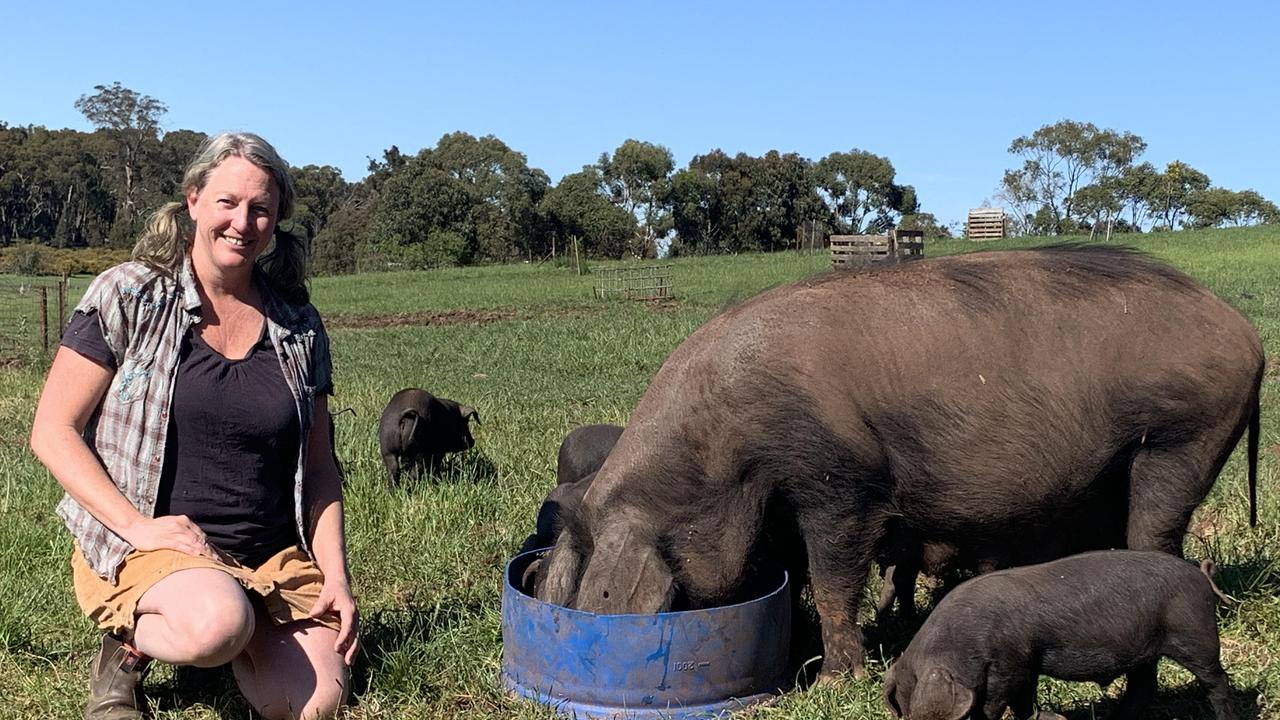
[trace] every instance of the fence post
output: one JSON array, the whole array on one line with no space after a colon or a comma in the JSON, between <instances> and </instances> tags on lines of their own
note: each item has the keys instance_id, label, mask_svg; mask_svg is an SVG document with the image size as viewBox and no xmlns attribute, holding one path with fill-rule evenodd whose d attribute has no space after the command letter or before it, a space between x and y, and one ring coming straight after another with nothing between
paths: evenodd
<instances>
[{"instance_id":1,"label":"fence post","mask_svg":"<svg viewBox=\"0 0 1280 720\"><path fill-rule=\"evenodd\" d=\"M49 352L48 335L48 309L47 288L41 285L40 290L40 324L42 340L42 346L46 354Z\"/></svg>"},{"instance_id":2,"label":"fence post","mask_svg":"<svg viewBox=\"0 0 1280 720\"><path fill-rule=\"evenodd\" d=\"M68 282L65 274L58 284L57 291L57 304L58 314L57 318L58 336L60 342L64 326L66 321L65 312L66 293Z\"/></svg>"}]
</instances>

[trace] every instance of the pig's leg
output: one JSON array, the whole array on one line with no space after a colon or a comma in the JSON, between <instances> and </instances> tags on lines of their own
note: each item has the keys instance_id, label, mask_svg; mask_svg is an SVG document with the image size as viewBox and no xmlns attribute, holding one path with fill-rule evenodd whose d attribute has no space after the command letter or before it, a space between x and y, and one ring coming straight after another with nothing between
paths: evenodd
<instances>
[{"instance_id":1,"label":"pig's leg","mask_svg":"<svg viewBox=\"0 0 1280 720\"><path fill-rule=\"evenodd\" d=\"M1169 645L1168 656L1191 672L1206 689L1217 720L1233 720L1237 717L1232 700L1233 690L1230 681L1219 660L1220 644L1215 627L1190 637L1185 633Z\"/></svg>"},{"instance_id":2,"label":"pig's leg","mask_svg":"<svg viewBox=\"0 0 1280 720\"><path fill-rule=\"evenodd\" d=\"M801 525L808 551L809 571L814 601L820 620L823 645L823 663L819 681L831 681L842 673L851 672L858 680L866 677L861 630L858 621L859 607L874 553L875 537L868 537L869 525L847 515L842 517L830 508L820 508L801 515Z\"/></svg>"},{"instance_id":3,"label":"pig's leg","mask_svg":"<svg viewBox=\"0 0 1280 720\"><path fill-rule=\"evenodd\" d=\"M1006 707L1011 708L1016 720L1028 720L1034 713L1035 677L1026 677L1024 667L1004 667L1002 663L997 662L988 667L982 712L987 720L999 720L1003 717Z\"/></svg>"},{"instance_id":4,"label":"pig's leg","mask_svg":"<svg viewBox=\"0 0 1280 720\"><path fill-rule=\"evenodd\" d=\"M1150 703L1155 694L1157 687L1157 664L1153 662L1136 667L1126 674L1127 687L1124 694L1115 710L1107 720L1136 720Z\"/></svg>"}]
</instances>

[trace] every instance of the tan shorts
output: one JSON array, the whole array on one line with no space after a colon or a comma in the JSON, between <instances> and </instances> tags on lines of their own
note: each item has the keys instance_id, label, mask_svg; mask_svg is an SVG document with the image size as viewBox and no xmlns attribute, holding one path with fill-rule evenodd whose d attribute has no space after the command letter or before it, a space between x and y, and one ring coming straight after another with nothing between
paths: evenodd
<instances>
[{"instance_id":1,"label":"tan shorts","mask_svg":"<svg viewBox=\"0 0 1280 720\"><path fill-rule=\"evenodd\" d=\"M74 592L82 611L104 631L127 637L132 636L138 603L145 592L162 579L175 572L196 568L207 568L223 571L238 581L248 592L251 599L276 624L309 619L308 615L320 593L324 577L315 562L299 546L292 546L273 556L256 568L247 568L230 559L219 561L174 550L134 551L127 555L119 569L117 582L113 585L91 570L77 545L71 558ZM329 613L314 621L335 630L340 629L340 619L336 613Z\"/></svg>"}]
</instances>

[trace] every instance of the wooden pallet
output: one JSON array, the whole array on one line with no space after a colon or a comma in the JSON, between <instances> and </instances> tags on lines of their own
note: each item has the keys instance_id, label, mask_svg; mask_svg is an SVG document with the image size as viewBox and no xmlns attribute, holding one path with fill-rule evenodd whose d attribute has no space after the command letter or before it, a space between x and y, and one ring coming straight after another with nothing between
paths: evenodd
<instances>
[{"instance_id":1,"label":"wooden pallet","mask_svg":"<svg viewBox=\"0 0 1280 720\"><path fill-rule=\"evenodd\" d=\"M1003 208L979 208L970 210L965 226L966 236L971 240L999 239L1005 237L1005 217Z\"/></svg>"},{"instance_id":2,"label":"wooden pallet","mask_svg":"<svg viewBox=\"0 0 1280 720\"><path fill-rule=\"evenodd\" d=\"M887 235L834 235L830 237L830 244L833 268L857 267L870 263L883 261L896 256L906 258L923 257L923 231L896 230Z\"/></svg>"}]
</instances>

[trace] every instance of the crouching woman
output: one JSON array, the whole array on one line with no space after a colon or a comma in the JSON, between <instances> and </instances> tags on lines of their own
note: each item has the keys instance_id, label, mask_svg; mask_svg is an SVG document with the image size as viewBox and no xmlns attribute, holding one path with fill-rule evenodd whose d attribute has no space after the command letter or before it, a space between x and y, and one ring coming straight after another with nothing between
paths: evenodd
<instances>
[{"instance_id":1,"label":"crouching woman","mask_svg":"<svg viewBox=\"0 0 1280 720\"><path fill-rule=\"evenodd\" d=\"M76 309L48 375L34 420L30 446L67 493L57 509L76 541L71 561L75 595L82 609L104 632L101 651L92 664L86 719L115 720L141 717L140 684L150 660L207 668L231 662L240 690L264 718L330 718L346 698L358 634L358 615L347 569L340 476L329 446L326 397L332 390L328 340L305 286L305 248L297 238L276 228L293 211L294 191L287 165L266 140L248 133L225 133L207 139L183 175L184 202L169 203L154 215L128 261L97 276Z\"/></svg>"}]
</instances>

